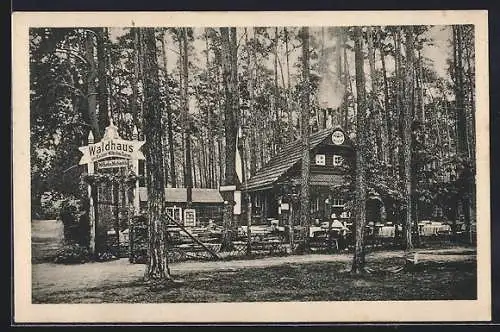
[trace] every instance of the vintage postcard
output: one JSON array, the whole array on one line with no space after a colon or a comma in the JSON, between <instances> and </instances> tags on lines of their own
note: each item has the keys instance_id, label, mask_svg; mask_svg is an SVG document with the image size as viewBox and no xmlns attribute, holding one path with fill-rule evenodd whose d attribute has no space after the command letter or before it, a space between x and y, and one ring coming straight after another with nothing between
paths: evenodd
<instances>
[{"instance_id":1,"label":"vintage postcard","mask_svg":"<svg viewBox=\"0 0 500 332\"><path fill-rule=\"evenodd\" d=\"M17 12L13 14L13 136L14 322L19 323L56 323L351 322L392 322L487 321L491 320L488 44L487 11L210 12Z\"/></svg>"}]
</instances>

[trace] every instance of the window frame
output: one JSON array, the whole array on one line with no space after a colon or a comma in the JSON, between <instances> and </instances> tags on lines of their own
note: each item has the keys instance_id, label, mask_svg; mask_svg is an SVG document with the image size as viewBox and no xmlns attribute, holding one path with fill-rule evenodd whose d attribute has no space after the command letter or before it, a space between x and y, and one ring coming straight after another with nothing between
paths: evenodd
<instances>
[{"instance_id":1,"label":"window frame","mask_svg":"<svg viewBox=\"0 0 500 332\"><path fill-rule=\"evenodd\" d=\"M320 196L319 198L318 196L311 200L310 208L310 212L312 213L316 213L320 211L321 207L320 200Z\"/></svg>"},{"instance_id":2,"label":"window frame","mask_svg":"<svg viewBox=\"0 0 500 332\"><path fill-rule=\"evenodd\" d=\"M188 209L184 209L183 214L183 225L186 227L196 227L197 225L197 213L196 209ZM193 224L186 224L186 212L189 210L191 210L192 211L194 216L193 220Z\"/></svg>"},{"instance_id":3,"label":"window frame","mask_svg":"<svg viewBox=\"0 0 500 332\"><path fill-rule=\"evenodd\" d=\"M326 166L326 155L324 154L316 154L315 157L315 165L320 166ZM319 161L318 157L322 157L322 162L319 162Z\"/></svg>"},{"instance_id":4,"label":"window frame","mask_svg":"<svg viewBox=\"0 0 500 332\"><path fill-rule=\"evenodd\" d=\"M335 155L334 153L332 162L333 166L339 166L343 165L344 161L344 157L341 155ZM336 162L337 157L339 160L340 158L340 162Z\"/></svg>"},{"instance_id":5,"label":"window frame","mask_svg":"<svg viewBox=\"0 0 500 332\"><path fill-rule=\"evenodd\" d=\"M175 206L169 206L165 208L165 213L175 220L179 222L185 223L184 222L183 214L183 210L181 207ZM179 211L179 220L175 219L175 210ZM173 211L172 212L170 215L169 211Z\"/></svg>"},{"instance_id":6,"label":"window frame","mask_svg":"<svg viewBox=\"0 0 500 332\"><path fill-rule=\"evenodd\" d=\"M331 206L334 207L340 207L344 208L345 206L345 200L341 198L334 198L333 197Z\"/></svg>"}]
</instances>

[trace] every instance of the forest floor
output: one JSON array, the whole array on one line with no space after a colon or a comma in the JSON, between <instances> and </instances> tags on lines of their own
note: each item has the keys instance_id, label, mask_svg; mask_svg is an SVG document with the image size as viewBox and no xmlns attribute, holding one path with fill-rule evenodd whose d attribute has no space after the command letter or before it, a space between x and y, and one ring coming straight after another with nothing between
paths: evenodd
<instances>
[{"instance_id":1,"label":"forest floor","mask_svg":"<svg viewBox=\"0 0 500 332\"><path fill-rule=\"evenodd\" d=\"M367 265L373 272L362 275L351 275L349 271L352 258L350 253L297 255L245 260L217 261L197 261L173 263L170 267L172 275L178 282L168 287L145 284L142 279L145 268L144 264L130 264L127 259L74 265L65 265L33 261L32 267L32 303L148 303L181 302L302 301L385 300L423 300L476 299L476 252L474 248L455 246L444 247L419 249L419 263L410 271L404 270L395 274L387 270L404 264L404 252L399 250L370 252L366 257ZM40 255L37 248L50 246L49 233L42 233L43 242L35 231L33 235L33 257Z\"/></svg>"}]
</instances>

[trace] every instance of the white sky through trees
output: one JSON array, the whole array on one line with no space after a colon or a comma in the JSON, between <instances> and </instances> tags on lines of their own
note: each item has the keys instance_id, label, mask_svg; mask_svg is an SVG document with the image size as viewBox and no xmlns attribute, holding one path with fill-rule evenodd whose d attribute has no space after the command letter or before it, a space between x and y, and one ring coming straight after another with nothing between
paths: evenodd
<instances>
[{"instance_id":1,"label":"white sky through trees","mask_svg":"<svg viewBox=\"0 0 500 332\"><path fill-rule=\"evenodd\" d=\"M336 57L335 50L336 39L332 33L321 32L321 28L315 27L310 29L311 39L311 46L319 54L321 47L321 38L324 37L324 59L311 60L311 64L321 61L327 64L327 74L314 71L311 73L327 78L326 82L322 82L319 93L319 98L328 104L328 107L336 108L340 105L343 88L337 81L335 74L335 61ZM451 26L433 26L422 36L430 40L423 45L422 54L426 66L435 71L438 77L449 80L447 60L451 57L452 53L450 40L451 36ZM297 65L301 53L300 42L296 37L298 27L289 27L289 50L290 78L288 78L285 68L285 46L283 40L279 40L278 54L283 70L285 85L289 80L292 86L297 83L300 74ZM189 59L190 65L190 77L193 73L193 68L204 68L206 60L205 51L206 47L204 38L205 28L193 28L194 41L190 43ZM171 33L166 33L165 37L167 57L167 70L171 73L178 73L179 67L179 60L178 45L173 39ZM246 57L245 40L244 35L245 29L240 26L237 30L238 40L238 52L239 64L243 61L242 57ZM111 42L116 42L116 38L126 32L129 28L109 28ZM269 51L267 59L260 59L261 65L273 71L274 59L273 52ZM347 52L350 76L354 77L354 54L351 50ZM386 69L390 74L394 69L394 62L392 57L386 56ZM261 41L270 45L274 37L274 27L268 27L269 39ZM380 58L377 51L375 66L377 70L381 68ZM253 28L249 27L247 31L249 40L253 37ZM369 63L365 60L365 73L369 73ZM370 77L366 75L367 90L369 89ZM278 83L279 87L283 85L280 72ZM348 39L347 43L353 46L353 41ZM191 106L196 107L192 97ZM328 26L323 31L331 30ZM280 34L283 31L280 26ZM209 56L213 57L212 51ZM366 44L364 49L366 53Z\"/></svg>"}]
</instances>

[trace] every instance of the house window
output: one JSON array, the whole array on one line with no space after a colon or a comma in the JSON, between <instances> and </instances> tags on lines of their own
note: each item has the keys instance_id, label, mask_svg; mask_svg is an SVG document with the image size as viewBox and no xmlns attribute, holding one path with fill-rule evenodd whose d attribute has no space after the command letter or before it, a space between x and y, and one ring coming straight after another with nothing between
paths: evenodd
<instances>
[{"instance_id":1,"label":"house window","mask_svg":"<svg viewBox=\"0 0 500 332\"><path fill-rule=\"evenodd\" d=\"M339 199L335 198L333 199L332 200L332 207L344 207L345 204L343 199Z\"/></svg>"},{"instance_id":2,"label":"house window","mask_svg":"<svg viewBox=\"0 0 500 332\"><path fill-rule=\"evenodd\" d=\"M182 221L182 209L179 207L175 207L175 206L173 207L166 207L166 213L175 220L178 221Z\"/></svg>"},{"instance_id":3,"label":"house window","mask_svg":"<svg viewBox=\"0 0 500 332\"><path fill-rule=\"evenodd\" d=\"M185 209L184 212L184 226L193 227L197 226L196 225L196 210L194 209Z\"/></svg>"},{"instance_id":4,"label":"house window","mask_svg":"<svg viewBox=\"0 0 500 332\"><path fill-rule=\"evenodd\" d=\"M313 199L310 206L311 206L311 210L310 208L311 213L314 213L319 211L320 209L320 201L319 197L315 197L317 198Z\"/></svg>"},{"instance_id":5,"label":"house window","mask_svg":"<svg viewBox=\"0 0 500 332\"><path fill-rule=\"evenodd\" d=\"M338 166L342 165L343 161L343 157L338 155L334 155L333 158L333 166Z\"/></svg>"},{"instance_id":6,"label":"house window","mask_svg":"<svg viewBox=\"0 0 500 332\"><path fill-rule=\"evenodd\" d=\"M209 220L211 220L215 223L217 224L221 224L222 220L222 207L218 206L199 206L196 211L197 215L197 221L200 225L205 226L209 225Z\"/></svg>"},{"instance_id":7,"label":"house window","mask_svg":"<svg viewBox=\"0 0 500 332\"><path fill-rule=\"evenodd\" d=\"M254 196L254 207L261 207L261 196L258 194Z\"/></svg>"},{"instance_id":8,"label":"house window","mask_svg":"<svg viewBox=\"0 0 500 332\"><path fill-rule=\"evenodd\" d=\"M315 159L315 164L318 165L323 165L323 167L326 163L325 161L326 159L324 154L316 154Z\"/></svg>"}]
</instances>

